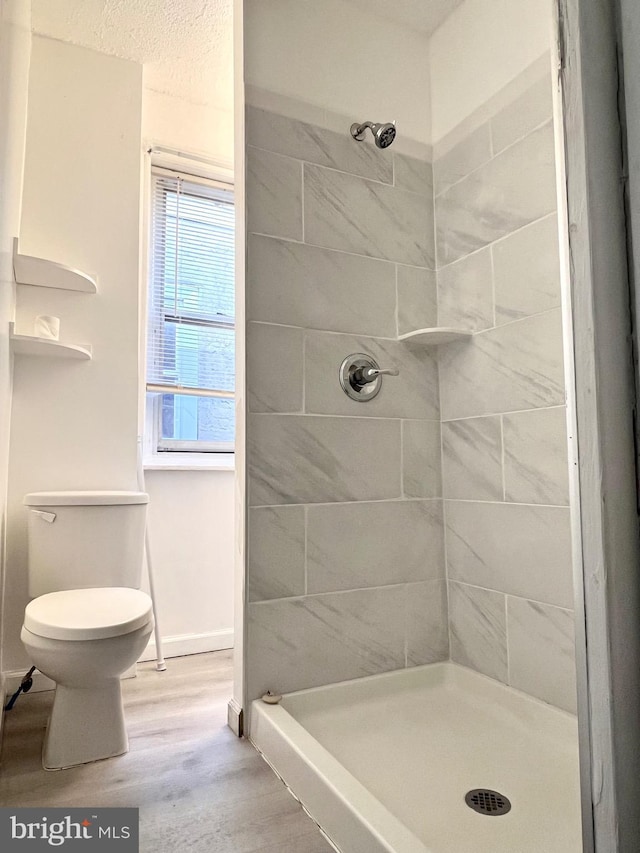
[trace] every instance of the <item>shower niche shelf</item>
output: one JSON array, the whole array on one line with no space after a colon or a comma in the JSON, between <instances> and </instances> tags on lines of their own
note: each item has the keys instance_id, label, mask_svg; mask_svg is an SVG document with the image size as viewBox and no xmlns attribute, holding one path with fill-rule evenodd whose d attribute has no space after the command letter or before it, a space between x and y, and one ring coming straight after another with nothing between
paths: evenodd
<instances>
[{"instance_id":1,"label":"shower niche shelf","mask_svg":"<svg viewBox=\"0 0 640 853\"><path fill-rule=\"evenodd\" d=\"M397 340L410 344L422 346L434 346L454 342L461 342L472 338L473 332L463 329L451 327L432 327L412 331L399 336Z\"/></svg>"},{"instance_id":2,"label":"shower niche shelf","mask_svg":"<svg viewBox=\"0 0 640 853\"><path fill-rule=\"evenodd\" d=\"M14 237L13 252L13 263L15 280L17 284L76 291L93 294L97 292L97 287L95 279L86 273L74 268L52 260L21 254L18 247L18 239Z\"/></svg>"},{"instance_id":3,"label":"shower niche shelf","mask_svg":"<svg viewBox=\"0 0 640 853\"><path fill-rule=\"evenodd\" d=\"M15 355L20 355L81 360L89 360L93 357L91 345L85 344L81 345L66 343L55 340L28 335L16 334L14 323L10 323L10 333L11 349Z\"/></svg>"}]
</instances>

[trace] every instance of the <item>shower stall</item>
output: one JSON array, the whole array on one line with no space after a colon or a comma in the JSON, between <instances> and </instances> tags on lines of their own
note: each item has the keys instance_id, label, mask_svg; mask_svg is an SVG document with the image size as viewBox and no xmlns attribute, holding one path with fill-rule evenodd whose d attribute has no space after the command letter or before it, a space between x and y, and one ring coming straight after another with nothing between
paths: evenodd
<instances>
[{"instance_id":1,"label":"shower stall","mask_svg":"<svg viewBox=\"0 0 640 853\"><path fill-rule=\"evenodd\" d=\"M590 721L599 715L585 681L583 560L577 471L576 406L562 104L556 14L552 0L388 2L373 0L244 0L244 194L246 201L246 587L243 605L244 731L341 853L579 853L592 845Z\"/></svg>"}]
</instances>

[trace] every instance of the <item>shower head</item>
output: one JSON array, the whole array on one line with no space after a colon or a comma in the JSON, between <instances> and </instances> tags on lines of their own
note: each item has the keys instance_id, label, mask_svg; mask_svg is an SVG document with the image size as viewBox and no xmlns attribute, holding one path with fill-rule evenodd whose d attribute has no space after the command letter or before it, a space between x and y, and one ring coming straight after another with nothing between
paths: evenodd
<instances>
[{"instance_id":1,"label":"shower head","mask_svg":"<svg viewBox=\"0 0 640 853\"><path fill-rule=\"evenodd\" d=\"M358 141L363 141L365 137L365 131L367 127L372 131L375 143L378 148L383 149L391 145L395 138L396 134L395 122L391 123L373 123L368 121L361 124L356 123L352 124L350 130L352 137Z\"/></svg>"}]
</instances>

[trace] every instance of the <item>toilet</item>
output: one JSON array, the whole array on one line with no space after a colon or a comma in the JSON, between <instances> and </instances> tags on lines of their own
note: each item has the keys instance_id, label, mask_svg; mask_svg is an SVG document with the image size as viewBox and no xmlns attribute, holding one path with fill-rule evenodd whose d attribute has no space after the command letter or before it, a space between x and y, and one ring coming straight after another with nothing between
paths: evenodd
<instances>
[{"instance_id":1,"label":"toilet","mask_svg":"<svg viewBox=\"0 0 640 853\"><path fill-rule=\"evenodd\" d=\"M59 769L120 755L128 750L120 683L121 675L135 663L146 646L154 626L151 598L140 589L148 495L140 491L61 491L26 494L24 500L28 513L28 589L31 600L25 610L21 639L34 666L57 684L43 749L43 768Z\"/></svg>"}]
</instances>

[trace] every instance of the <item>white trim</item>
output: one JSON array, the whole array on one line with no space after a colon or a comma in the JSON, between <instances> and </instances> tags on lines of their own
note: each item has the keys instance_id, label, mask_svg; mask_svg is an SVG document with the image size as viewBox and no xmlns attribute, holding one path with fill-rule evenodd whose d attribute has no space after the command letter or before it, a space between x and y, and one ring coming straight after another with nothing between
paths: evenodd
<instances>
[{"instance_id":1,"label":"white trim","mask_svg":"<svg viewBox=\"0 0 640 853\"><path fill-rule=\"evenodd\" d=\"M159 167L184 175L190 175L234 186L234 173L232 167L226 164L195 155L158 146L152 146L147 152L149 156L151 167Z\"/></svg>"},{"instance_id":2,"label":"white trim","mask_svg":"<svg viewBox=\"0 0 640 853\"><path fill-rule=\"evenodd\" d=\"M243 711L241 707L234 698L228 702L227 711L227 725L237 737L243 737Z\"/></svg>"},{"instance_id":3,"label":"white trim","mask_svg":"<svg viewBox=\"0 0 640 853\"><path fill-rule=\"evenodd\" d=\"M162 644L165 658L177 657L194 654L217 651L233 648L234 644L234 634L233 629L223 629L206 633L178 635L171 637L162 637ZM155 643L152 638L139 659L140 662L156 659L156 648Z\"/></svg>"}]
</instances>

